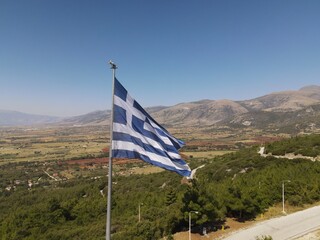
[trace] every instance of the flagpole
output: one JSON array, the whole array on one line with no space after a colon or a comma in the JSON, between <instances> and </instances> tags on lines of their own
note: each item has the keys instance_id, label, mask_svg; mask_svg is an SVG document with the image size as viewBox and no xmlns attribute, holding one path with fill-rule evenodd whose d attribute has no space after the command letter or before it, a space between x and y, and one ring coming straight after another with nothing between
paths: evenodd
<instances>
[{"instance_id":1,"label":"flagpole","mask_svg":"<svg viewBox=\"0 0 320 240\"><path fill-rule=\"evenodd\" d=\"M106 230L106 240L111 240L111 202L112 182L112 147L113 131L114 101L114 88L115 78L115 74L117 67L110 59L109 63L111 66L112 71L113 69L112 89L112 105L111 109L110 128L110 139L109 158L108 177L108 188L107 207L107 211Z\"/></svg>"}]
</instances>

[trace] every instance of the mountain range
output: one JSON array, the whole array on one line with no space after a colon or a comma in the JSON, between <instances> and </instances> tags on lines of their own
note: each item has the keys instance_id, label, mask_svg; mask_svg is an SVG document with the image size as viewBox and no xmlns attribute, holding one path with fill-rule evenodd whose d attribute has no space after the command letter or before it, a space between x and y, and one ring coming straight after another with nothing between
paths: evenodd
<instances>
[{"instance_id":1,"label":"mountain range","mask_svg":"<svg viewBox=\"0 0 320 240\"><path fill-rule=\"evenodd\" d=\"M39 125L55 123L61 121L62 119L61 117L47 116L43 115L39 115L24 113L16 111L4 110L0 110L0 126L18 126Z\"/></svg>"},{"instance_id":2,"label":"mountain range","mask_svg":"<svg viewBox=\"0 0 320 240\"><path fill-rule=\"evenodd\" d=\"M285 91L272 93L256 98L242 101L224 100L204 100L186 103L181 103L170 107L163 106L151 107L146 109L158 122L166 126L177 127L181 126L183 127L205 125L209 126L214 125L225 125L235 127L252 126L261 127L266 126L275 128L280 126L295 125L298 121L307 124L314 124L320 128L320 110L320 86L314 85L304 87L296 91ZM55 123L61 125L105 125L109 124L110 110L104 111L97 111L82 115L64 119L53 117L33 115L29 114L25 115L21 113L0 111L0 125L22 125Z\"/></svg>"}]
</instances>

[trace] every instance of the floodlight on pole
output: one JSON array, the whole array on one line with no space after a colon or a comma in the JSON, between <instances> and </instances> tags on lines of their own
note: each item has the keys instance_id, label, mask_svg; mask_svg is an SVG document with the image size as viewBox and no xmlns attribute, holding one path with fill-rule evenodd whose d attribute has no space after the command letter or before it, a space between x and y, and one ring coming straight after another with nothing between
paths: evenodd
<instances>
[{"instance_id":1,"label":"floodlight on pole","mask_svg":"<svg viewBox=\"0 0 320 240\"><path fill-rule=\"evenodd\" d=\"M143 205L143 203L139 203L138 208L138 222L142 221L141 220L141 205Z\"/></svg>"},{"instance_id":2,"label":"floodlight on pole","mask_svg":"<svg viewBox=\"0 0 320 240\"><path fill-rule=\"evenodd\" d=\"M292 181L288 180L283 180L282 183L282 213L285 214L286 214L285 207L285 182L289 183Z\"/></svg>"},{"instance_id":3,"label":"floodlight on pole","mask_svg":"<svg viewBox=\"0 0 320 240\"><path fill-rule=\"evenodd\" d=\"M198 213L200 212L196 211L190 211L189 214L189 240L191 240L191 213L199 214Z\"/></svg>"}]
</instances>

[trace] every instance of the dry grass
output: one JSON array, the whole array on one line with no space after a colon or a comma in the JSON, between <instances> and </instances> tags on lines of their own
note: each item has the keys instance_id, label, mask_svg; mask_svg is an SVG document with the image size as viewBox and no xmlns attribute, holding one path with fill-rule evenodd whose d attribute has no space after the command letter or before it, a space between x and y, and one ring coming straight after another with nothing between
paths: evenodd
<instances>
[{"instance_id":1,"label":"dry grass","mask_svg":"<svg viewBox=\"0 0 320 240\"><path fill-rule=\"evenodd\" d=\"M213 157L222 155L233 152L235 151L188 151L186 152L181 152L185 155L190 156L188 157L193 156L195 158L213 158Z\"/></svg>"},{"instance_id":2,"label":"dry grass","mask_svg":"<svg viewBox=\"0 0 320 240\"><path fill-rule=\"evenodd\" d=\"M263 214L262 217L260 216L256 219L259 220L266 220L271 218L278 217L283 215L282 210L282 203L279 203L269 208L266 213ZM307 204L303 206L293 206L286 204L285 206L285 210L287 214L289 214L303 210L309 208L320 205L320 202L318 202L311 204Z\"/></svg>"},{"instance_id":3,"label":"dry grass","mask_svg":"<svg viewBox=\"0 0 320 240\"><path fill-rule=\"evenodd\" d=\"M156 173L164 171L165 170L159 167L147 165L146 166L138 168L136 168L132 169L132 173L135 174L149 174Z\"/></svg>"},{"instance_id":4,"label":"dry grass","mask_svg":"<svg viewBox=\"0 0 320 240\"><path fill-rule=\"evenodd\" d=\"M300 237L294 240L319 240L320 238L320 230L317 230L317 231L307 234L304 236Z\"/></svg>"}]
</instances>

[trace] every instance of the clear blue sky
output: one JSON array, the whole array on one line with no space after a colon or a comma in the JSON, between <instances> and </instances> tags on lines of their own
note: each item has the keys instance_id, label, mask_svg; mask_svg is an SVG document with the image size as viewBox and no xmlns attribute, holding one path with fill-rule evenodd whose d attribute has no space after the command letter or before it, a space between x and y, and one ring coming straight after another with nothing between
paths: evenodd
<instances>
[{"instance_id":1,"label":"clear blue sky","mask_svg":"<svg viewBox=\"0 0 320 240\"><path fill-rule=\"evenodd\" d=\"M305 85L320 84L320 1L314 0L165 0L158 1L146 0L85 0L0 0L0 109L14 110L33 113L62 116L78 115L111 107L111 80L112 74L107 62L111 59L118 64L117 77L129 91L132 96L144 106L168 105L205 99L225 99L240 100L254 98L274 91L295 90Z\"/></svg>"}]
</instances>

